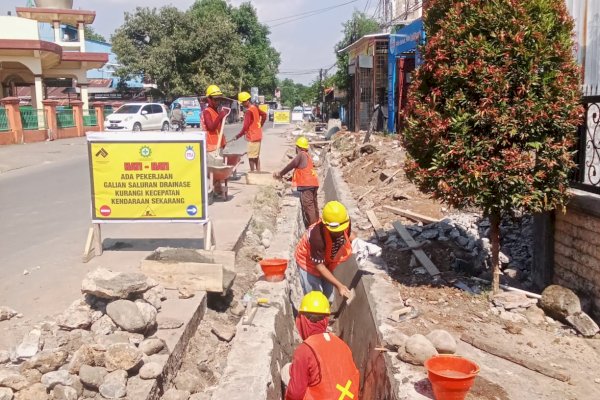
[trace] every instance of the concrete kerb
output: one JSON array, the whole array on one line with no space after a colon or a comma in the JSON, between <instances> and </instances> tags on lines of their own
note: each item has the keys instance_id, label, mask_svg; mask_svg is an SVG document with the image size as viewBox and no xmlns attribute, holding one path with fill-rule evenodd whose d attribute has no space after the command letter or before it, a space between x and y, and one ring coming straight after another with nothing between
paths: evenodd
<instances>
[{"instance_id":1,"label":"concrete kerb","mask_svg":"<svg viewBox=\"0 0 600 400\"><path fill-rule=\"evenodd\" d=\"M153 385L148 390L147 394L137 393L136 397L140 399L144 398L147 400L158 400L164 393L169 383L175 376L181 365L187 346L197 330L200 323L204 316L207 306L206 292L197 292L193 298L189 299L178 299L175 291L168 291L167 299L162 303L162 307L159 316L159 320L166 318L172 318L184 322L181 328L173 329L159 329L155 336L165 342L170 354L164 366L161 375L155 380Z\"/></svg>"},{"instance_id":2,"label":"concrete kerb","mask_svg":"<svg viewBox=\"0 0 600 400\"><path fill-rule=\"evenodd\" d=\"M403 301L397 288L393 284L389 275L385 272L386 266L382 259L371 258L358 265L353 257L336 270L336 276L344 282L357 280L357 275L361 278L355 289L357 297L338 319L340 335L352 349L355 360L361 372L362 398L377 399L429 399L415 390L415 383L427 377L424 370L398 360L395 352L383 352L373 349L393 342L392 335L400 329L389 319L394 312L403 306ZM326 178L324 188L326 201L337 200L341 202L348 208L351 219L360 216L360 210L339 170L331 166L325 161Z\"/></svg>"},{"instance_id":3,"label":"concrete kerb","mask_svg":"<svg viewBox=\"0 0 600 400\"><path fill-rule=\"evenodd\" d=\"M227 359L227 364L217 389L213 391L211 399L226 399L231 400L244 399L282 399L282 390L280 376L280 368L291 359L295 342L294 321L290 297L299 298L301 291L293 259L293 251L298 235L299 202L295 196L286 195L282 202L282 207L277 220L277 232L264 258L285 258L290 260L284 281L274 283L261 280L254 285L252 291L254 298L265 297L269 299L269 307L260 307L251 325L243 325L243 317L237 325L236 335Z\"/></svg>"}]
</instances>

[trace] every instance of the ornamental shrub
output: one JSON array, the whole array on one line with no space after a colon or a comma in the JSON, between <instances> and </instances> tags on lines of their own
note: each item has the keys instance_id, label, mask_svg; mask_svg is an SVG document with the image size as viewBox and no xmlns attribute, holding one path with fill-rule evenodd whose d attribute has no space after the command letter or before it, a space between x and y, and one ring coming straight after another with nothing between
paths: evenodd
<instances>
[{"instance_id":1,"label":"ornamental shrub","mask_svg":"<svg viewBox=\"0 0 600 400\"><path fill-rule=\"evenodd\" d=\"M424 19L427 41L422 50L423 63L416 72L409 94L407 126L402 139L409 155L405 167L408 175L422 190L459 209L469 206L480 207L491 220L492 262L494 266L494 291L498 288L499 223L502 215L517 210L525 212L541 212L563 207L568 199L569 175L573 167L572 152L582 112L580 104L580 70L574 59L573 22L567 11L564 0L431 0Z\"/></svg>"}]
</instances>

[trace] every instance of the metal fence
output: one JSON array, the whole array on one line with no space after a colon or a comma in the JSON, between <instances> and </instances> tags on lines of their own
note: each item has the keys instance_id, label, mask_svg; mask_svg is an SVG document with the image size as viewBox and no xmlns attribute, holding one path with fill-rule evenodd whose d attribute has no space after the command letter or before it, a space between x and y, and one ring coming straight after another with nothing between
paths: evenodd
<instances>
[{"instance_id":1,"label":"metal fence","mask_svg":"<svg viewBox=\"0 0 600 400\"><path fill-rule=\"evenodd\" d=\"M4 107L0 107L0 132L2 131L6 131L10 130L10 127L7 115L6 110Z\"/></svg>"},{"instance_id":2,"label":"metal fence","mask_svg":"<svg viewBox=\"0 0 600 400\"><path fill-rule=\"evenodd\" d=\"M24 130L31 130L46 129L47 127L45 112L43 109L35 109L31 107L21 107L20 112L22 124Z\"/></svg>"},{"instance_id":3,"label":"metal fence","mask_svg":"<svg viewBox=\"0 0 600 400\"><path fill-rule=\"evenodd\" d=\"M57 124L58 128L67 128L76 126L73 111L73 109L68 108L56 109Z\"/></svg>"},{"instance_id":4,"label":"metal fence","mask_svg":"<svg viewBox=\"0 0 600 400\"><path fill-rule=\"evenodd\" d=\"M600 96L583 96L584 116L583 124L578 128L578 141L575 161L578 167L574 172L572 186L593 193L600 194Z\"/></svg>"},{"instance_id":5,"label":"metal fence","mask_svg":"<svg viewBox=\"0 0 600 400\"><path fill-rule=\"evenodd\" d=\"M84 126L97 126L98 124L97 117L95 109L90 109L88 110L84 110L83 113L83 122Z\"/></svg>"}]
</instances>

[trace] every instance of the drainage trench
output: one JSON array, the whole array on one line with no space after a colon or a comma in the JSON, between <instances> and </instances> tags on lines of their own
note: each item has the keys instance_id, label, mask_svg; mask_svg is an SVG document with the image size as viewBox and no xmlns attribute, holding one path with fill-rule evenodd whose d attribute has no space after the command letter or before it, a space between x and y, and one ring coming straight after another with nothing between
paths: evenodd
<instances>
[{"instance_id":1,"label":"drainage trench","mask_svg":"<svg viewBox=\"0 0 600 400\"><path fill-rule=\"evenodd\" d=\"M295 328L293 306L299 304L302 293L293 255L296 243L304 231L297 197L287 189L281 196L275 236L264 256L290 259L285 281L274 283L258 280L251 290L254 297L268 297L270 306L266 308L260 307L251 326L238 323L225 366L217 387L211 391L211 399L281 399L283 394L280 372L282 366L291 361L293 351L300 341ZM359 266L353 256L336 270L336 276L349 287L354 288L356 293L354 301L343 309L334 326L334 330L352 349L354 360L361 373L361 399L397 399L399 384L393 374L394 359L392 355L379 350L386 342L386 336L391 335L393 328L385 323L387 317L402 304L402 300L387 278L382 261L365 261ZM358 215L358 208L339 172L325 161L321 178L324 201L338 200L347 206L352 217ZM337 310L341 304L334 304L332 309Z\"/></svg>"}]
</instances>

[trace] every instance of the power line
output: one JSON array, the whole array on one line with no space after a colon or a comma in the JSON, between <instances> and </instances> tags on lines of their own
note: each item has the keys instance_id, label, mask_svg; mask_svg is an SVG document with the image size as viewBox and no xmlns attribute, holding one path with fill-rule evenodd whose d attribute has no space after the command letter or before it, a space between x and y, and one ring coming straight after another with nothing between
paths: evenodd
<instances>
[{"instance_id":1,"label":"power line","mask_svg":"<svg viewBox=\"0 0 600 400\"><path fill-rule=\"evenodd\" d=\"M354 0L343 3L337 5L329 6L324 8L308 11L302 13L298 13L296 14L269 20L263 21L263 23L268 23L296 17L308 14L315 13L313 12L327 11L334 8L349 4L357 1L359 0Z\"/></svg>"},{"instance_id":2,"label":"power line","mask_svg":"<svg viewBox=\"0 0 600 400\"><path fill-rule=\"evenodd\" d=\"M287 24L299 20L318 15L322 14L326 12L349 4L354 3L359 0L353 0L347 2L321 9L317 10L309 11L304 13L298 14L291 16L279 18L278 20L282 20L287 19L287 20L274 25L270 25L269 28L273 28ZM274 19L270 21L275 21Z\"/></svg>"}]
</instances>

